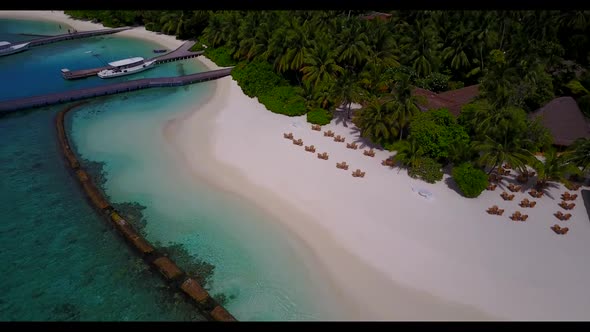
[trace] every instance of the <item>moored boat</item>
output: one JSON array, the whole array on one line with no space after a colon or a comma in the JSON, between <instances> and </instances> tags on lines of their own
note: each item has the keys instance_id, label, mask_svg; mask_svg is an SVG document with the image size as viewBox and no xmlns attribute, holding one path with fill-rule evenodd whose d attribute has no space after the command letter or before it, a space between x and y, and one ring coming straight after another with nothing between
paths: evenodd
<instances>
[{"instance_id":1,"label":"moored boat","mask_svg":"<svg viewBox=\"0 0 590 332\"><path fill-rule=\"evenodd\" d=\"M0 41L0 56L2 56L16 53L21 52L27 49L28 49L29 43L25 43L17 44L15 45L9 42L4 41Z\"/></svg>"},{"instance_id":2,"label":"moored boat","mask_svg":"<svg viewBox=\"0 0 590 332\"><path fill-rule=\"evenodd\" d=\"M108 63L109 68L101 71L97 74L101 79L110 78L133 74L146 70L153 67L156 63L156 60L146 61L141 57L134 57L130 58L116 61Z\"/></svg>"}]
</instances>

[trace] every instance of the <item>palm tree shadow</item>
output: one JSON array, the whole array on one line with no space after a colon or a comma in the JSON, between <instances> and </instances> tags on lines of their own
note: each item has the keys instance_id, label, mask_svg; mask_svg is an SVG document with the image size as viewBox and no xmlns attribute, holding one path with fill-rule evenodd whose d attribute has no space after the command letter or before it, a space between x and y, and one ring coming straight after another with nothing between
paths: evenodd
<instances>
[{"instance_id":1,"label":"palm tree shadow","mask_svg":"<svg viewBox=\"0 0 590 332\"><path fill-rule=\"evenodd\" d=\"M359 144L359 148L364 149L364 148L368 148L383 151L383 147L379 145L374 143L367 139L362 137L361 134L360 129L355 126L351 126L350 128L349 126L349 134L350 134L356 137L353 142Z\"/></svg>"},{"instance_id":2,"label":"palm tree shadow","mask_svg":"<svg viewBox=\"0 0 590 332\"><path fill-rule=\"evenodd\" d=\"M352 125L351 121L347 119L347 115L345 109L341 107L339 107L332 111L332 115L336 125L340 125L344 126L345 122L348 128Z\"/></svg>"},{"instance_id":3,"label":"palm tree shadow","mask_svg":"<svg viewBox=\"0 0 590 332\"><path fill-rule=\"evenodd\" d=\"M550 188L559 188L559 185L555 183L551 182L548 182L545 187L541 190L544 194L544 196L546 196L554 200L556 199L555 196L551 195L551 194L549 191Z\"/></svg>"}]
</instances>

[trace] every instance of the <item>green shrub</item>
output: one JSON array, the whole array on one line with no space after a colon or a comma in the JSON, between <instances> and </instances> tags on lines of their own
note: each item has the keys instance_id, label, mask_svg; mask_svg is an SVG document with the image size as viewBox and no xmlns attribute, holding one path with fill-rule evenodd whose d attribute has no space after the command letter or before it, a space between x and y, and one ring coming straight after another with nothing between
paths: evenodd
<instances>
[{"instance_id":1,"label":"green shrub","mask_svg":"<svg viewBox=\"0 0 590 332\"><path fill-rule=\"evenodd\" d=\"M473 198L477 197L485 190L488 185L488 178L485 172L480 169L476 168L470 163L464 163L452 169L452 176L454 180L465 197Z\"/></svg>"},{"instance_id":2,"label":"green shrub","mask_svg":"<svg viewBox=\"0 0 590 332\"><path fill-rule=\"evenodd\" d=\"M307 111L305 105L305 99L301 97L296 88L291 86L277 86L268 93L263 93L258 96L258 100L268 109L273 112L290 116L297 116L304 115Z\"/></svg>"},{"instance_id":3,"label":"green shrub","mask_svg":"<svg viewBox=\"0 0 590 332\"><path fill-rule=\"evenodd\" d=\"M458 144L467 145L470 139L466 131L462 126L458 124L454 116L450 114L447 109L439 109L426 112L420 112L415 116L410 124L410 133L422 149L425 155L436 160L441 160L449 157L449 153L452 146Z\"/></svg>"},{"instance_id":4,"label":"green shrub","mask_svg":"<svg viewBox=\"0 0 590 332\"><path fill-rule=\"evenodd\" d=\"M258 97L264 94L267 94L276 87L281 86L286 86L287 82L273 71L272 65L264 61L256 61L248 63L244 62L239 63L232 71L231 76L238 82L244 93L250 97Z\"/></svg>"},{"instance_id":5,"label":"green shrub","mask_svg":"<svg viewBox=\"0 0 590 332\"><path fill-rule=\"evenodd\" d=\"M449 80L451 76L435 72L428 75L426 78L416 79L416 85L421 88L435 92L445 91L449 89Z\"/></svg>"},{"instance_id":6,"label":"green shrub","mask_svg":"<svg viewBox=\"0 0 590 332\"><path fill-rule=\"evenodd\" d=\"M417 160L415 165L408 169L408 175L413 178L420 179L426 182L431 183L442 180L443 176L442 165L435 161L434 159L426 157L422 157Z\"/></svg>"},{"instance_id":7,"label":"green shrub","mask_svg":"<svg viewBox=\"0 0 590 332\"><path fill-rule=\"evenodd\" d=\"M455 90L463 88L465 86L464 82L460 81L450 81L449 80L448 85L449 90Z\"/></svg>"},{"instance_id":8,"label":"green shrub","mask_svg":"<svg viewBox=\"0 0 590 332\"><path fill-rule=\"evenodd\" d=\"M325 125L330 123L332 119L332 113L324 109L320 108L315 108L313 109L307 113L307 122L314 124L321 125Z\"/></svg>"},{"instance_id":9,"label":"green shrub","mask_svg":"<svg viewBox=\"0 0 590 332\"><path fill-rule=\"evenodd\" d=\"M210 48L205 49L204 55L210 59L214 62L219 66L224 67L228 67L233 66L237 63L232 57L230 50L225 47L220 47L214 48L208 47Z\"/></svg>"}]
</instances>

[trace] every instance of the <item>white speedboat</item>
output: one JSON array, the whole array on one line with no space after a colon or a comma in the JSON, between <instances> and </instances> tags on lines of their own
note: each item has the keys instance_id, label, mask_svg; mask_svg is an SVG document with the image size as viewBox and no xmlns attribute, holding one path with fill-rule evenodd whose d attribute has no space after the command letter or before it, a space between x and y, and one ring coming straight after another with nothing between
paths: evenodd
<instances>
[{"instance_id":1,"label":"white speedboat","mask_svg":"<svg viewBox=\"0 0 590 332\"><path fill-rule=\"evenodd\" d=\"M150 61L146 61L141 57L133 57L108 63L109 68L101 71L97 74L101 79L110 78L133 74L152 68L156 64L155 60Z\"/></svg>"},{"instance_id":2,"label":"white speedboat","mask_svg":"<svg viewBox=\"0 0 590 332\"><path fill-rule=\"evenodd\" d=\"M29 43L25 43L13 45L10 42L2 41L0 43L0 56L2 56L16 53L21 52L27 49L28 49Z\"/></svg>"}]
</instances>

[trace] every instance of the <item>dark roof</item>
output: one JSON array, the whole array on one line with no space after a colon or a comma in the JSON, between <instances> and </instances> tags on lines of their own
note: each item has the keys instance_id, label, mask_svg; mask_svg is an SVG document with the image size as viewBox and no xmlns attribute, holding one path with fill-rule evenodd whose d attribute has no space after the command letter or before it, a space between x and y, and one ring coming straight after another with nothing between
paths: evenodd
<instances>
[{"instance_id":1,"label":"dark roof","mask_svg":"<svg viewBox=\"0 0 590 332\"><path fill-rule=\"evenodd\" d=\"M575 100L571 97L567 96L554 99L536 111L531 114L531 118L541 117L541 122L551 133L554 139L554 145L568 146L578 138L590 138L590 127L583 114L579 108Z\"/></svg>"},{"instance_id":2,"label":"dark roof","mask_svg":"<svg viewBox=\"0 0 590 332\"><path fill-rule=\"evenodd\" d=\"M369 20L373 20L371 19L378 18L384 20L385 20L389 19L392 15L392 14L376 12L373 12L369 14L362 17L363 18Z\"/></svg>"},{"instance_id":3,"label":"dark roof","mask_svg":"<svg viewBox=\"0 0 590 332\"><path fill-rule=\"evenodd\" d=\"M447 108L452 115L458 116L463 106L473 100L479 93L479 85L473 85L462 88L437 94L431 91L420 88L415 88L413 92L414 95L425 97L426 101L422 106L423 110L432 109Z\"/></svg>"}]
</instances>

